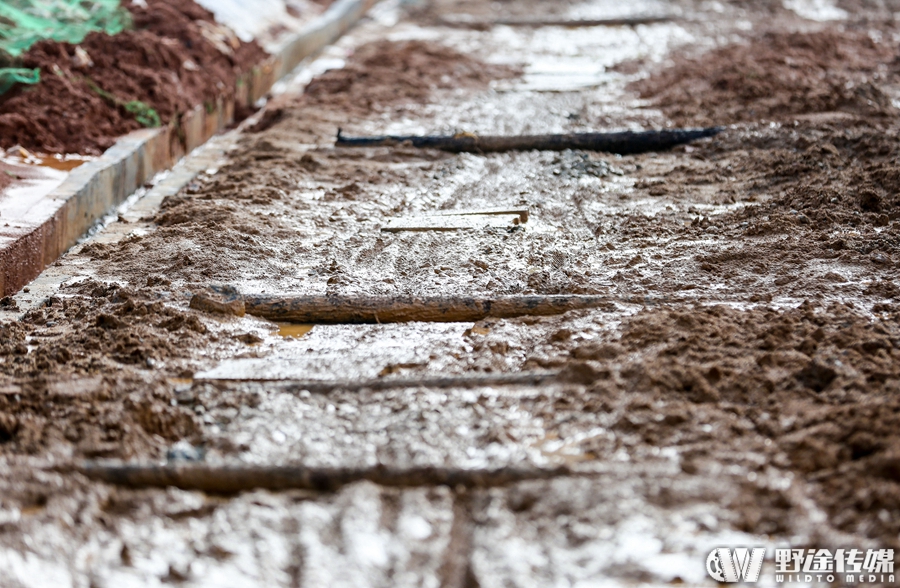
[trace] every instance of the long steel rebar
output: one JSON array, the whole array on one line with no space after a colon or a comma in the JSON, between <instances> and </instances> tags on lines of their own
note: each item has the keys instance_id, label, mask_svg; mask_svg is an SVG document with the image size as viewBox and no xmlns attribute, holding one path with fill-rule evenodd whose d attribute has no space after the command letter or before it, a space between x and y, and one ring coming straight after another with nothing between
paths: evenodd
<instances>
[{"instance_id":1,"label":"long steel rebar","mask_svg":"<svg viewBox=\"0 0 900 588\"><path fill-rule=\"evenodd\" d=\"M722 131L722 126L696 129L672 129L634 132L630 131L607 133L585 133L503 136L481 136L467 133L450 136L392 136L346 137L339 128L335 147L361 147L392 146L407 144L417 148L429 148L458 153L463 152L481 153L532 150L564 151L569 149L606 152L625 155L667 150L675 146L716 135Z\"/></svg>"}]
</instances>

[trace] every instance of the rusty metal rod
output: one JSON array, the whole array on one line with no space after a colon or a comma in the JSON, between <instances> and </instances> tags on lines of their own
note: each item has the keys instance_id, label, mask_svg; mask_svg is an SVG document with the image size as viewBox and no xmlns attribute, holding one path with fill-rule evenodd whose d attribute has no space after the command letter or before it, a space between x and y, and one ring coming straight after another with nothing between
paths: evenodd
<instances>
[{"instance_id":1,"label":"rusty metal rod","mask_svg":"<svg viewBox=\"0 0 900 588\"><path fill-rule=\"evenodd\" d=\"M315 393L328 393L336 390L355 391L366 389L375 391L382 390L412 388L444 389L451 388L463 389L490 386L534 386L555 381L560 378L560 372L493 373L472 375L409 377L405 378L391 377L357 380L297 380L293 379L277 380L262 375L257 378L235 378L240 381L278 382L284 384L284 389L291 391L300 391L304 390ZM231 381L231 378L196 378L206 381Z\"/></svg>"},{"instance_id":2,"label":"rusty metal rod","mask_svg":"<svg viewBox=\"0 0 900 588\"><path fill-rule=\"evenodd\" d=\"M722 126L696 129L679 129L633 132L552 134L543 135L495 136L481 136L470 134L460 134L452 136L390 136L346 137L339 128L335 147L367 147L409 144L417 148L431 148L455 153L464 152L482 153L530 150L562 151L567 149L606 152L625 155L661 151L702 138L711 137L721 132Z\"/></svg>"},{"instance_id":3,"label":"rusty metal rod","mask_svg":"<svg viewBox=\"0 0 900 588\"><path fill-rule=\"evenodd\" d=\"M545 469L534 467L505 467L490 469L466 469L433 466L398 469L381 465L362 468L340 468L291 466L183 464L141 464L114 462L87 462L75 470L92 479L112 484L136 488L159 487L176 487L181 489L227 494L257 489L278 490L301 489L321 491L335 491L348 484L365 480L384 486L406 487L447 486L453 487L482 488L502 486L522 481L545 479L573 474L567 467Z\"/></svg>"}]
</instances>

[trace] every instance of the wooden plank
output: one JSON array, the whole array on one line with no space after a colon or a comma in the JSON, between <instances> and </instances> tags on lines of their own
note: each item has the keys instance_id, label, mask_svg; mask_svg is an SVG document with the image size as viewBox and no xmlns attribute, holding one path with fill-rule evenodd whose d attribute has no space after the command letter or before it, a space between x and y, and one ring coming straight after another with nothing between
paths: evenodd
<instances>
[{"instance_id":1,"label":"wooden plank","mask_svg":"<svg viewBox=\"0 0 900 588\"><path fill-rule=\"evenodd\" d=\"M388 219L381 229L382 232L407 232L478 230L489 228L513 228L521 223L522 214L517 211L512 213L508 212L484 213L466 213L448 214L444 213L420 217L398 218Z\"/></svg>"}]
</instances>

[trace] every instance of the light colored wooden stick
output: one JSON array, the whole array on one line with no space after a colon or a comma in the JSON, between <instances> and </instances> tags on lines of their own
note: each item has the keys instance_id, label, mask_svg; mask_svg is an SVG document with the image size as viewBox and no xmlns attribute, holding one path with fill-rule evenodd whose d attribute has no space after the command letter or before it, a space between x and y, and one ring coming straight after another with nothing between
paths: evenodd
<instances>
[{"instance_id":1,"label":"light colored wooden stick","mask_svg":"<svg viewBox=\"0 0 900 588\"><path fill-rule=\"evenodd\" d=\"M439 18L438 23L444 26L482 30L487 30L495 26L531 27L535 28L555 26L572 28L577 27L620 26L635 26L643 24L653 24L673 21L675 17L668 15L637 15L639 16L599 19L531 18L524 19L520 18L508 18L492 20L477 20L460 16Z\"/></svg>"}]
</instances>

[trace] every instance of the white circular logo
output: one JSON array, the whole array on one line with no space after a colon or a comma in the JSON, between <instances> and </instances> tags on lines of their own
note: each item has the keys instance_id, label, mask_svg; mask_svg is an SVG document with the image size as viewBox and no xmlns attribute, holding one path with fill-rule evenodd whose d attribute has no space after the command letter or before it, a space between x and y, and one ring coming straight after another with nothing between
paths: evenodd
<instances>
[{"instance_id":1,"label":"white circular logo","mask_svg":"<svg viewBox=\"0 0 900 588\"><path fill-rule=\"evenodd\" d=\"M710 577L719 582L726 582L726 579L719 553L720 549L714 549L708 555L706 563L707 571Z\"/></svg>"}]
</instances>

